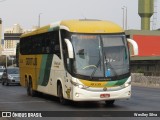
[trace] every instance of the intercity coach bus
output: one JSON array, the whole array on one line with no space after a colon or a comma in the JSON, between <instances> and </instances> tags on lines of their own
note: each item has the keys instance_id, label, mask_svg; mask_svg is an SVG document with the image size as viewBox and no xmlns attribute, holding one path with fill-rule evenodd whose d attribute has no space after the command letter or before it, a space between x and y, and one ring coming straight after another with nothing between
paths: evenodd
<instances>
[{"instance_id":1,"label":"intercity coach bus","mask_svg":"<svg viewBox=\"0 0 160 120\"><path fill-rule=\"evenodd\" d=\"M125 34L122 28L116 24L108 21L94 20L66 20L51 24L47 26L42 27L36 30L29 33L23 34L20 39L20 53L19 57L20 75L20 81L21 85L27 88L27 95L34 96L37 92L41 92L47 94L59 97L61 103L64 104L69 100L74 101L105 101L106 104L113 104L115 100L120 99L126 99L130 98L131 94L131 85L130 62L130 55L128 45L128 41L132 46L133 54L136 55L138 54L138 48L136 43L131 39L127 41Z\"/></svg>"}]
</instances>

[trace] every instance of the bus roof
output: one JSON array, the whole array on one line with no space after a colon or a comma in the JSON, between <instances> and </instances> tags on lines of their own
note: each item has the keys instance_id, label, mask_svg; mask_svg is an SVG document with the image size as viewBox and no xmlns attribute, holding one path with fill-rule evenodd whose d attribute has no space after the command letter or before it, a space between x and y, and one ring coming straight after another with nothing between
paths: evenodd
<instances>
[{"instance_id":1,"label":"bus roof","mask_svg":"<svg viewBox=\"0 0 160 120\"><path fill-rule=\"evenodd\" d=\"M117 33L124 32L122 28L118 25L112 22L108 21L94 20L83 19L81 20L66 20L61 22L60 24L69 28L70 32L88 33Z\"/></svg>"},{"instance_id":2,"label":"bus roof","mask_svg":"<svg viewBox=\"0 0 160 120\"><path fill-rule=\"evenodd\" d=\"M64 29L71 31L69 32L84 33L121 33L125 31L118 25L112 22L108 21L94 20L83 19L81 20L65 20L58 22L54 23L50 25L45 26L35 30L36 31L33 31L29 33L24 34L20 37L25 37L38 34L43 33L57 29L61 28Z\"/></svg>"},{"instance_id":3,"label":"bus roof","mask_svg":"<svg viewBox=\"0 0 160 120\"><path fill-rule=\"evenodd\" d=\"M30 32L22 34L20 37L20 38L34 35L47 32L50 27L50 25L49 25L42 27Z\"/></svg>"}]
</instances>

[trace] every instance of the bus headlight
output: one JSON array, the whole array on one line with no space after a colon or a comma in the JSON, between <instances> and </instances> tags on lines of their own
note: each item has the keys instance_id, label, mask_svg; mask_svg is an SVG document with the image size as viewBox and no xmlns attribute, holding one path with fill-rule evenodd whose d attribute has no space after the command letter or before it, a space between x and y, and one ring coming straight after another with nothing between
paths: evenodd
<instances>
[{"instance_id":1,"label":"bus headlight","mask_svg":"<svg viewBox=\"0 0 160 120\"><path fill-rule=\"evenodd\" d=\"M131 81L127 82L124 84L124 87L129 87L127 86L131 85Z\"/></svg>"},{"instance_id":2,"label":"bus headlight","mask_svg":"<svg viewBox=\"0 0 160 120\"><path fill-rule=\"evenodd\" d=\"M85 89L89 87L75 82L74 83L71 79L71 84L74 84L72 85L79 87L77 88Z\"/></svg>"}]
</instances>

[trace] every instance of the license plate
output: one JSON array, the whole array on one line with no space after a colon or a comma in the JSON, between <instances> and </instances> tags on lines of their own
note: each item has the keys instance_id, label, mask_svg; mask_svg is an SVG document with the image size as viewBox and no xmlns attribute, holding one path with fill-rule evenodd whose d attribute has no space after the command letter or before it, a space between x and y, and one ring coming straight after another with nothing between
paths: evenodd
<instances>
[{"instance_id":1,"label":"license plate","mask_svg":"<svg viewBox=\"0 0 160 120\"><path fill-rule=\"evenodd\" d=\"M110 94L100 94L100 98L109 98L110 96Z\"/></svg>"}]
</instances>

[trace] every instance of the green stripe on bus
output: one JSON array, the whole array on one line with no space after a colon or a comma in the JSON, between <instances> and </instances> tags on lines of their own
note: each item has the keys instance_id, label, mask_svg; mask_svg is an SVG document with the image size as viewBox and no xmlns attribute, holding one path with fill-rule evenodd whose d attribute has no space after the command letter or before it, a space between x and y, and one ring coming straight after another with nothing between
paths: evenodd
<instances>
[{"instance_id":1,"label":"green stripe on bus","mask_svg":"<svg viewBox=\"0 0 160 120\"><path fill-rule=\"evenodd\" d=\"M48 56L47 54L47 61L45 70L44 77L43 81L42 86L46 86L48 83L50 75L51 67L53 58L53 54L49 54Z\"/></svg>"},{"instance_id":2,"label":"green stripe on bus","mask_svg":"<svg viewBox=\"0 0 160 120\"><path fill-rule=\"evenodd\" d=\"M118 81L115 85L115 86L119 86L124 84L128 79L129 78L124 78L126 79L118 80Z\"/></svg>"},{"instance_id":3,"label":"green stripe on bus","mask_svg":"<svg viewBox=\"0 0 160 120\"><path fill-rule=\"evenodd\" d=\"M38 84L41 85L43 81L45 71L47 58L47 55L42 55L42 59L40 67L40 71L39 76Z\"/></svg>"},{"instance_id":4,"label":"green stripe on bus","mask_svg":"<svg viewBox=\"0 0 160 120\"><path fill-rule=\"evenodd\" d=\"M108 83L104 86L108 87L119 86L124 84L128 79L129 78L125 78L125 79L115 81L111 81L107 82Z\"/></svg>"},{"instance_id":5,"label":"green stripe on bus","mask_svg":"<svg viewBox=\"0 0 160 120\"><path fill-rule=\"evenodd\" d=\"M104 86L109 87L115 86L114 85L118 82L116 81L110 81L112 82L106 82L108 83Z\"/></svg>"},{"instance_id":6,"label":"green stripe on bus","mask_svg":"<svg viewBox=\"0 0 160 120\"><path fill-rule=\"evenodd\" d=\"M47 55L43 55L42 60L40 71L40 75L38 84L44 86L46 86L48 83L50 75L51 67L53 58L53 54L49 54Z\"/></svg>"}]
</instances>

